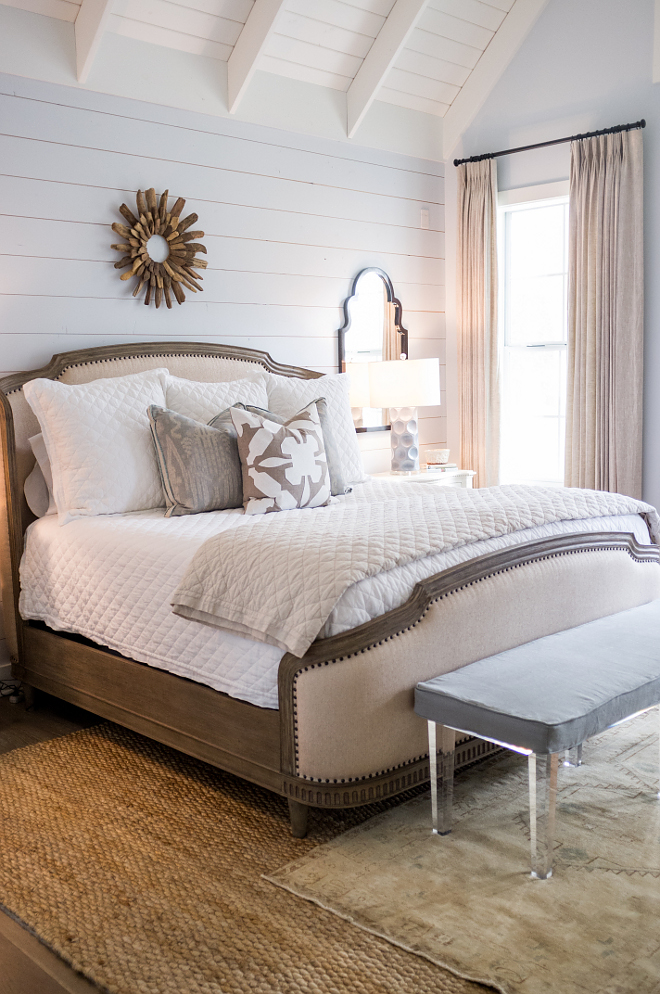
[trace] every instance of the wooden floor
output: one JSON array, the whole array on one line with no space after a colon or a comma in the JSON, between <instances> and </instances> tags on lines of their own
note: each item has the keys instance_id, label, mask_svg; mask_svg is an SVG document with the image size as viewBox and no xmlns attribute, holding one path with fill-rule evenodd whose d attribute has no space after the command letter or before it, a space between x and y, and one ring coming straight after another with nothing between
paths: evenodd
<instances>
[{"instance_id":1,"label":"wooden floor","mask_svg":"<svg viewBox=\"0 0 660 994\"><path fill-rule=\"evenodd\" d=\"M8 916L0 912L0 994L91 994L99 989L74 972L27 931ZM34 709L27 712L23 704L12 705L7 698L0 698L0 753L57 737L96 724L100 720L94 715L45 695L39 695Z\"/></svg>"}]
</instances>

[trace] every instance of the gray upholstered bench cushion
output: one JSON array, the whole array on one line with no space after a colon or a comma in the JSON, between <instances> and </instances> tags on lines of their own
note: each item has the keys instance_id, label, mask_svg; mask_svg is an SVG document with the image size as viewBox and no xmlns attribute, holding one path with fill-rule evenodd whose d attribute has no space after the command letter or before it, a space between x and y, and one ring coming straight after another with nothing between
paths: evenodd
<instances>
[{"instance_id":1,"label":"gray upholstered bench cushion","mask_svg":"<svg viewBox=\"0 0 660 994\"><path fill-rule=\"evenodd\" d=\"M417 685L414 710L423 718L483 737L529 749L542 755L570 749L620 720L660 702L660 599L505 651Z\"/></svg>"}]
</instances>

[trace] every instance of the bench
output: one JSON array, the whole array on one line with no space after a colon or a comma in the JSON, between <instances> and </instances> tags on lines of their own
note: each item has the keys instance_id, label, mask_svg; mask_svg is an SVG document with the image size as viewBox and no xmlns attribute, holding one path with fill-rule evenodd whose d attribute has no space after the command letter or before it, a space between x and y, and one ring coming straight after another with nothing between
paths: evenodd
<instances>
[{"instance_id":1,"label":"bench","mask_svg":"<svg viewBox=\"0 0 660 994\"><path fill-rule=\"evenodd\" d=\"M416 685L415 712L428 721L433 833L443 835L451 831L454 743L456 731L485 739L528 756L532 876L543 879L552 876L556 796L559 755L564 754L566 763L579 765L582 742L606 729L660 703L660 599L655 601L554 634L486 658ZM438 807L438 780L441 776L439 812Z\"/></svg>"}]
</instances>

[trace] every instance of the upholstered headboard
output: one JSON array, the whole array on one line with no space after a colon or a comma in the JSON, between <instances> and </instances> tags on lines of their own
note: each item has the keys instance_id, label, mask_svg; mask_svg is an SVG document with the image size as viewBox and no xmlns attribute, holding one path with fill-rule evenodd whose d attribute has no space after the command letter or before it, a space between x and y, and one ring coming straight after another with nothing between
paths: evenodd
<instances>
[{"instance_id":1,"label":"upholstered headboard","mask_svg":"<svg viewBox=\"0 0 660 994\"><path fill-rule=\"evenodd\" d=\"M0 573L2 580L2 597L10 649L12 638L10 618L18 598L18 567L22 550L24 529L34 519L26 505L23 490L24 483L35 462L28 439L40 431L38 421L24 398L22 387L27 381L40 377L55 379L72 384L128 374L151 368L165 367L174 375L204 382L229 381L245 377L256 364L275 374L302 378L316 378L323 374L308 369L281 364L273 360L268 353L253 349L204 343L174 342L151 342L101 347L56 354L47 366L31 371L15 373L0 380L0 435L4 481L0 514Z\"/></svg>"}]
</instances>

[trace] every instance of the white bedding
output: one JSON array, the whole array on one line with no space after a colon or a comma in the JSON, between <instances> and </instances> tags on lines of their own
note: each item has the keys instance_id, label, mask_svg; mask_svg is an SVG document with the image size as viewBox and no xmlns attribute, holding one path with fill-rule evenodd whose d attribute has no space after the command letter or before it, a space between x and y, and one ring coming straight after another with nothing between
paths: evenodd
<instances>
[{"instance_id":1,"label":"white bedding","mask_svg":"<svg viewBox=\"0 0 660 994\"><path fill-rule=\"evenodd\" d=\"M127 514L80 518L61 528L57 516L47 516L33 523L27 531L25 552L21 564L20 614L27 619L44 620L52 629L73 631L141 662L208 685L217 690L264 707L277 708L277 669L283 653L279 648L231 634L174 615L169 604L191 558L204 541L223 530L240 527L247 520L240 509L165 519L164 508ZM411 562L354 584L340 599L321 634L334 635L372 619L405 602L418 580L481 554L560 533L605 531L632 532L640 543L649 544L649 532L641 516L634 514L548 524L471 544Z\"/></svg>"}]
</instances>

